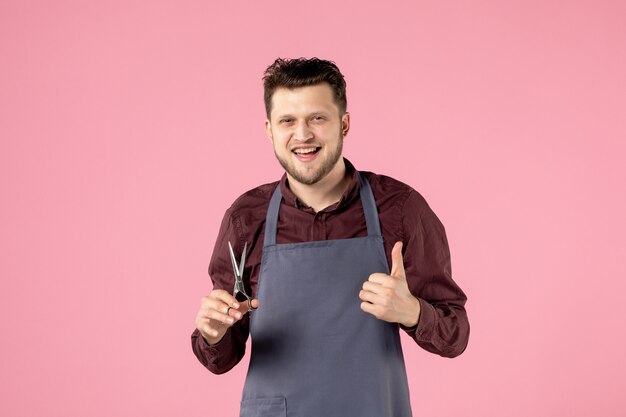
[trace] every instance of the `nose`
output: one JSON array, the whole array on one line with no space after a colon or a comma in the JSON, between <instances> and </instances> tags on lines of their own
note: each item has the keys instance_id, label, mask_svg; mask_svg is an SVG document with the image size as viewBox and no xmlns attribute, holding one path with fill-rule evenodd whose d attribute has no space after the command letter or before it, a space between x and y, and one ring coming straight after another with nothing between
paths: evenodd
<instances>
[{"instance_id":1,"label":"nose","mask_svg":"<svg viewBox=\"0 0 626 417\"><path fill-rule=\"evenodd\" d=\"M296 125L295 130L293 135L294 139L301 141L306 141L312 138L313 137L313 133L312 132L309 128L308 123L305 121L301 121Z\"/></svg>"}]
</instances>

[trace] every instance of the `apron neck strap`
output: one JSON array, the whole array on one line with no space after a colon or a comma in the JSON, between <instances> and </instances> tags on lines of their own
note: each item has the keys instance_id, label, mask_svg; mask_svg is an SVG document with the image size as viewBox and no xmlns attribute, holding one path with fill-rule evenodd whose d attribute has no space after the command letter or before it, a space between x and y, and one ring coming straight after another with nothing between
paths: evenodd
<instances>
[{"instance_id":1,"label":"apron neck strap","mask_svg":"<svg viewBox=\"0 0 626 417\"><path fill-rule=\"evenodd\" d=\"M360 196L362 204L369 237L378 237L382 236L380 226L375 200L370 184L363 174L357 171L360 184ZM271 246L276 244L276 237L279 211L282 198L282 194L280 190L280 182L276 188L270 201L266 216L264 239L264 246Z\"/></svg>"}]
</instances>

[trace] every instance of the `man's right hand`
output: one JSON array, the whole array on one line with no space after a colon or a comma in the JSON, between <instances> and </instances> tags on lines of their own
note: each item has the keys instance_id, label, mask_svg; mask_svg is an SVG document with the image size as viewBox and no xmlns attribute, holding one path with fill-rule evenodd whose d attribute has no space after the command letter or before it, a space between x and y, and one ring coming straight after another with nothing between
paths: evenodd
<instances>
[{"instance_id":1,"label":"man's right hand","mask_svg":"<svg viewBox=\"0 0 626 417\"><path fill-rule=\"evenodd\" d=\"M248 301L239 302L230 294L224 290L220 289L212 290L208 295L201 298L201 305L196 318L196 327L209 345L213 345L219 342L229 328L242 318L248 311ZM258 298L251 301L252 308L259 308L259 303Z\"/></svg>"}]
</instances>

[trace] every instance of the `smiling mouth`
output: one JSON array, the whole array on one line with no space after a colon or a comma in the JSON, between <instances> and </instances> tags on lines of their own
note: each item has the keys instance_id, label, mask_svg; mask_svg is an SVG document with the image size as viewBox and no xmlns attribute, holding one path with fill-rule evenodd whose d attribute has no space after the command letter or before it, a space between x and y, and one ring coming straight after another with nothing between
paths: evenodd
<instances>
[{"instance_id":1,"label":"smiling mouth","mask_svg":"<svg viewBox=\"0 0 626 417\"><path fill-rule=\"evenodd\" d=\"M296 149L291 152L295 154L295 155L299 155L303 156L308 155L312 155L318 153L321 148L322 147L309 147L307 148L302 148Z\"/></svg>"}]
</instances>

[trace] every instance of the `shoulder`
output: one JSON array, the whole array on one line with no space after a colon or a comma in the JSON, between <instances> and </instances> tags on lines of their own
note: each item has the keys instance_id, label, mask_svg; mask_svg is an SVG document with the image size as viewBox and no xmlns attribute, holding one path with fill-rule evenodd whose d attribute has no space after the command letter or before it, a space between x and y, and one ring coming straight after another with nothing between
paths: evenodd
<instances>
[{"instance_id":1,"label":"shoulder","mask_svg":"<svg viewBox=\"0 0 626 417\"><path fill-rule=\"evenodd\" d=\"M228 215L233 218L235 222L249 225L259 223L265 219L266 211L273 193L280 181L274 181L274 182L263 184L249 190L240 195L231 205L227 211Z\"/></svg>"},{"instance_id":2,"label":"shoulder","mask_svg":"<svg viewBox=\"0 0 626 417\"><path fill-rule=\"evenodd\" d=\"M268 204L271 197L279 182L280 181L274 181L274 182L263 184L249 190L240 195L231 205L231 210L236 211L242 210L251 207L258 208L259 205Z\"/></svg>"},{"instance_id":3,"label":"shoulder","mask_svg":"<svg viewBox=\"0 0 626 417\"><path fill-rule=\"evenodd\" d=\"M401 181L389 176L366 171L360 171L367 179L370 184L378 206L389 204L395 205L399 210L420 216L422 213L430 211L427 201L415 188Z\"/></svg>"}]
</instances>

